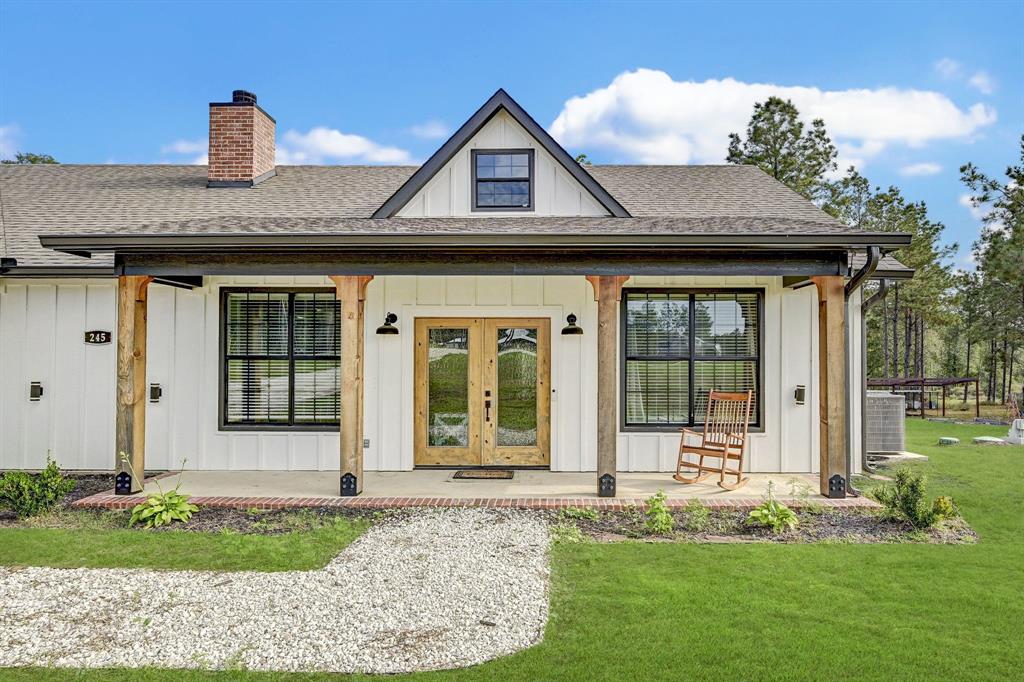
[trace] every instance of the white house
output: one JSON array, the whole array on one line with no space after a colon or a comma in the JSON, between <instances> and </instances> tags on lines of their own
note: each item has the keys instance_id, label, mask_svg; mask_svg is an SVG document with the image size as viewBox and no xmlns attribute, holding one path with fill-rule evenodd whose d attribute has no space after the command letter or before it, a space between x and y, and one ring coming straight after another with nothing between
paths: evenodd
<instances>
[{"instance_id":1,"label":"white house","mask_svg":"<svg viewBox=\"0 0 1024 682\"><path fill-rule=\"evenodd\" d=\"M116 468L118 451L130 454L137 470L173 468L187 457L189 468L208 470L339 470L341 494L359 494L365 470L497 466L592 472L613 495L616 471L675 471L680 426L701 427L709 390L754 392L746 470L757 472L820 472L822 494L843 495L850 472L859 468L862 364L860 285L866 277L902 277L910 273L884 254L909 243L909 235L852 231L753 166L580 166L506 92L499 90L422 167L274 166L274 121L246 91L210 107L210 166L39 165L0 168L0 468L38 468L50 452L63 468Z\"/></svg>"}]
</instances>

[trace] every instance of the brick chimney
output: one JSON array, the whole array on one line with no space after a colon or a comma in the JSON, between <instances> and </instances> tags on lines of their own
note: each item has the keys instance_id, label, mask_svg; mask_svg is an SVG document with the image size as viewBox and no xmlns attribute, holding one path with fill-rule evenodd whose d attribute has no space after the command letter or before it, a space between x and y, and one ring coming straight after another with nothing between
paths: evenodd
<instances>
[{"instance_id":1,"label":"brick chimney","mask_svg":"<svg viewBox=\"0 0 1024 682\"><path fill-rule=\"evenodd\" d=\"M243 90L234 90L231 102L210 103L208 170L208 187L251 187L275 175L275 120L257 105L256 95Z\"/></svg>"}]
</instances>

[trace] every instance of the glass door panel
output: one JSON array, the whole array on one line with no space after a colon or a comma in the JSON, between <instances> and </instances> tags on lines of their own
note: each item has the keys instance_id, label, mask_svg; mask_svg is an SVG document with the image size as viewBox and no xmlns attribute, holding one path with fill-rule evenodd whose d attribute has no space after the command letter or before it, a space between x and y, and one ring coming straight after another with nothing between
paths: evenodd
<instances>
[{"instance_id":1,"label":"glass door panel","mask_svg":"<svg viewBox=\"0 0 1024 682\"><path fill-rule=\"evenodd\" d=\"M415 446L414 461L416 465L446 465L479 466L480 462L480 320L465 318L448 319L436 318L416 319L415 397Z\"/></svg>"},{"instance_id":2,"label":"glass door panel","mask_svg":"<svg viewBox=\"0 0 1024 682\"><path fill-rule=\"evenodd\" d=\"M520 319L485 319L484 338L485 348L483 357L485 405L482 463L486 465L543 466L550 463L549 437L550 415L550 319Z\"/></svg>"}]
</instances>

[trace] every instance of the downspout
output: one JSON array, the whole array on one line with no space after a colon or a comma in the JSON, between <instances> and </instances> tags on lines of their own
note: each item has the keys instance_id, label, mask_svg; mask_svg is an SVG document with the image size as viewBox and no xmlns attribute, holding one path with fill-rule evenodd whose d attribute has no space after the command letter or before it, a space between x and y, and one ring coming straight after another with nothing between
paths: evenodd
<instances>
[{"instance_id":1,"label":"downspout","mask_svg":"<svg viewBox=\"0 0 1024 682\"><path fill-rule=\"evenodd\" d=\"M852 355L851 350L851 340L852 332L850 323L849 304L851 296L875 271L881 259L881 249L877 246L869 246L867 252L867 259L863 267L856 272L845 286L844 291L844 302L845 306L844 325L845 336L844 355L846 366L844 374L845 378L845 416L847 440L846 465L846 483L847 493L856 496L860 496L861 492L853 487L851 482L852 477L853 448L851 435L852 429L852 385L849 369ZM862 356L861 363L861 385L863 394L864 373L866 369L866 358ZM864 336L865 326L863 316L861 314L861 330L862 348L864 348ZM862 413L862 426L864 421Z\"/></svg>"},{"instance_id":2,"label":"downspout","mask_svg":"<svg viewBox=\"0 0 1024 682\"><path fill-rule=\"evenodd\" d=\"M868 461L866 414L867 384L866 359L867 355L866 326L866 316L869 309L885 298L889 291L889 279L882 279L877 292L868 299L862 302L861 311L861 356L864 360L861 375L861 408L862 412L861 427L861 461L862 469L869 473L875 473L876 469Z\"/></svg>"}]
</instances>

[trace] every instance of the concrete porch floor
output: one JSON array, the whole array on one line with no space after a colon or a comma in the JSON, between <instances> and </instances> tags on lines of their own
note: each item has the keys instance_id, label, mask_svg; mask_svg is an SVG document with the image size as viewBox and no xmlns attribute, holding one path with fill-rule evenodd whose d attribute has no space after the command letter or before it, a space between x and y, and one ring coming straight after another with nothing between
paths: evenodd
<instances>
[{"instance_id":1,"label":"concrete porch floor","mask_svg":"<svg viewBox=\"0 0 1024 682\"><path fill-rule=\"evenodd\" d=\"M439 498L454 499L596 498L596 473L555 472L536 470L516 470L512 480L476 479L453 479L454 470L417 470L396 472L365 472L363 498ZM310 498L336 497L339 493L339 476L337 471L309 472L225 471L187 471L182 474L181 492L198 497ZM769 481L775 482L775 495L781 498L793 497L791 481L804 482L809 493L817 497L818 477L811 474L749 474L750 482L738 491L727 491L718 487L714 476L698 484L686 485L673 481L671 473L646 472L642 473L619 473L617 479L617 499L646 499L661 489L672 499L713 498L733 499L760 498L765 495ZM157 491L157 484L151 479L144 488L146 493ZM164 487L174 486L174 477L159 480Z\"/></svg>"}]
</instances>

